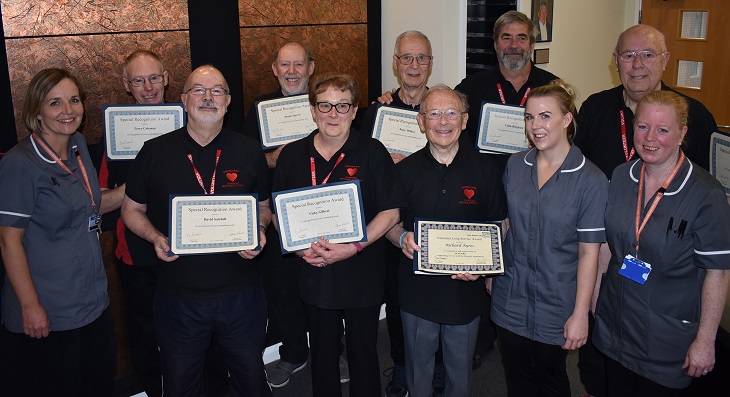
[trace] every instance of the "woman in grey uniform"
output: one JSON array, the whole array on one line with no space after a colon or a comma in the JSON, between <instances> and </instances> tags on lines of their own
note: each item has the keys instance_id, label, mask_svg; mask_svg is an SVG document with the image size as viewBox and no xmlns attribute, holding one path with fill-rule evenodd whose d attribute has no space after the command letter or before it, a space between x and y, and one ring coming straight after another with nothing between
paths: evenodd
<instances>
[{"instance_id":1,"label":"woman in grey uniform","mask_svg":"<svg viewBox=\"0 0 730 397\"><path fill-rule=\"evenodd\" d=\"M493 279L491 317L497 327L509 396L571 396L565 362L568 350L575 350L587 342L590 300L595 283L599 246L605 239L603 218L609 183L603 173L587 159L571 141L575 132L575 117L574 93L571 87L556 79L548 85L531 90L527 98L525 113L526 133L534 148L510 156L503 179L507 197L509 225L504 247L505 275Z\"/></svg>"},{"instance_id":2,"label":"woman in grey uniform","mask_svg":"<svg viewBox=\"0 0 730 397\"><path fill-rule=\"evenodd\" d=\"M617 167L613 172L606 211L606 231L611 257L598 297L593 341L596 347L608 356L607 372L608 396L681 396L681 390L689 385L693 377L705 375L714 368L715 358L714 350L715 338L725 300L730 270L730 210L723 187L705 170L688 160L680 147L687 131L688 104L680 95L666 91L656 91L644 97L638 105L634 122L634 146L641 159Z\"/></svg>"}]
</instances>

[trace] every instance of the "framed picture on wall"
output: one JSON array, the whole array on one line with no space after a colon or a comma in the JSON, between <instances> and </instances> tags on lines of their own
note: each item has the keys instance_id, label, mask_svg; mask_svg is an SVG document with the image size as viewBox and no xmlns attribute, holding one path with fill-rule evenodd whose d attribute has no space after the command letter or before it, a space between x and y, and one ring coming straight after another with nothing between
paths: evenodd
<instances>
[{"instance_id":1,"label":"framed picture on wall","mask_svg":"<svg viewBox=\"0 0 730 397\"><path fill-rule=\"evenodd\" d=\"M532 11L532 19L536 29L536 42L548 42L552 41L553 17L553 2L556 0L532 0L533 4Z\"/></svg>"}]
</instances>

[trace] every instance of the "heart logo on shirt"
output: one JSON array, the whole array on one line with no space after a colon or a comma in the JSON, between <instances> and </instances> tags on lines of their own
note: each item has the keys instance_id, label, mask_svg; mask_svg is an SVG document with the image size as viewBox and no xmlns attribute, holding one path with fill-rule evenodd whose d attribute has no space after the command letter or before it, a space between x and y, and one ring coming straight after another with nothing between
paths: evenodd
<instances>
[{"instance_id":1,"label":"heart logo on shirt","mask_svg":"<svg viewBox=\"0 0 730 397\"><path fill-rule=\"evenodd\" d=\"M238 175L237 173L229 172L230 173L226 173L226 178L231 182L235 181L236 180Z\"/></svg>"},{"instance_id":2,"label":"heart logo on shirt","mask_svg":"<svg viewBox=\"0 0 730 397\"><path fill-rule=\"evenodd\" d=\"M352 177L353 176L357 173L357 168L355 167L347 167L347 171L348 175Z\"/></svg>"},{"instance_id":3,"label":"heart logo on shirt","mask_svg":"<svg viewBox=\"0 0 730 397\"><path fill-rule=\"evenodd\" d=\"M464 195L469 199L470 199L474 196L475 192L473 189L464 189Z\"/></svg>"}]
</instances>

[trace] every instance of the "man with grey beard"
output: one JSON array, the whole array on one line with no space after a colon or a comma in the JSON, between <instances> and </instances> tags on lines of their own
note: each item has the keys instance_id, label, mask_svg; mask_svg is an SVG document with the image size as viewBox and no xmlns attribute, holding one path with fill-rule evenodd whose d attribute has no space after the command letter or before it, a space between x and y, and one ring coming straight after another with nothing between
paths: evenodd
<instances>
[{"instance_id":1,"label":"man with grey beard","mask_svg":"<svg viewBox=\"0 0 730 397\"><path fill-rule=\"evenodd\" d=\"M461 134L461 140L468 139L467 144L474 148L477 140L482 101L525 107L526 96L530 89L545 85L558 77L535 66L530 60L536 39L536 29L531 19L521 12L515 11L508 11L497 19L494 26L494 47L498 62L498 68L492 68L467 77L454 89L468 95L469 113L466 130L469 134ZM474 370L481 364L482 356L493 350L496 337L496 332L490 317L491 298L487 297L481 319L473 363ZM498 169L499 175L503 174L509 154L493 154L492 156Z\"/></svg>"},{"instance_id":2,"label":"man with grey beard","mask_svg":"<svg viewBox=\"0 0 730 397\"><path fill-rule=\"evenodd\" d=\"M527 94L531 88L542 86L559 77L538 68L530 61L536 38L535 27L531 19L521 12L515 11L508 11L497 19L494 26L494 47L498 62L498 68L489 69L466 77L455 89L467 95L469 103L469 116L466 129L468 133L469 145L474 147L477 139L479 120L481 109L482 101L512 105L524 106ZM495 159L503 170L508 156L505 155Z\"/></svg>"}]
</instances>

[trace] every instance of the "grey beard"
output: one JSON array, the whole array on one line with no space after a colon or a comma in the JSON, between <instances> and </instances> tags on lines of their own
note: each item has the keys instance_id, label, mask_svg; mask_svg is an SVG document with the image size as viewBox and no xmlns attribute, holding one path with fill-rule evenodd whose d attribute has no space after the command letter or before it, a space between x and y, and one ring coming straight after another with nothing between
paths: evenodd
<instances>
[{"instance_id":1,"label":"grey beard","mask_svg":"<svg viewBox=\"0 0 730 397\"><path fill-rule=\"evenodd\" d=\"M529 60L528 56L520 58L516 61L510 62L507 56L500 56L499 60L505 68L511 71L516 71L522 69L526 65Z\"/></svg>"}]
</instances>

